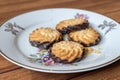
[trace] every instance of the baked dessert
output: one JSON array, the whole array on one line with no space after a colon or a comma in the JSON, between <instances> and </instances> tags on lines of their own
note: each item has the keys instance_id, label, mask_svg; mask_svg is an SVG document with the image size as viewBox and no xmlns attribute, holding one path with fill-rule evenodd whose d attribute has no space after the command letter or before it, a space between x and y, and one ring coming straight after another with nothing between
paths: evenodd
<instances>
[{"instance_id":1,"label":"baked dessert","mask_svg":"<svg viewBox=\"0 0 120 80\"><path fill-rule=\"evenodd\" d=\"M88 21L89 20L83 19L81 16L80 18L70 19L61 21L61 22L57 24L56 29L60 32L64 34L69 33L69 32L83 29L87 28L89 24Z\"/></svg>"},{"instance_id":2,"label":"baked dessert","mask_svg":"<svg viewBox=\"0 0 120 80\"><path fill-rule=\"evenodd\" d=\"M85 46L92 46L98 44L100 41L100 35L97 31L90 27L91 28L87 28L84 30L71 32L69 35L70 39L74 41L79 42Z\"/></svg>"},{"instance_id":3,"label":"baked dessert","mask_svg":"<svg viewBox=\"0 0 120 80\"><path fill-rule=\"evenodd\" d=\"M80 44L76 42L70 41L61 41L59 42L58 42L54 44L53 45L50 49L50 55L52 59L56 62L63 63L69 63L76 62L80 61L83 56L83 55L85 52L84 47Z\"/></svg>"},{"instance_id":4,"label":"baked dessert","mask_svg":"<svg viewBox=\"0 0 120 80\"><path fill-rule=\"evenodd\" d=\"M39 28L35 30L29 35L29 40L32 46L46 48L46 49L50 47L49 46L55 42L57 42L61 40L62 40L62 34L58 31L54 29L48 28Z\"/></svg>"}]
</instances>

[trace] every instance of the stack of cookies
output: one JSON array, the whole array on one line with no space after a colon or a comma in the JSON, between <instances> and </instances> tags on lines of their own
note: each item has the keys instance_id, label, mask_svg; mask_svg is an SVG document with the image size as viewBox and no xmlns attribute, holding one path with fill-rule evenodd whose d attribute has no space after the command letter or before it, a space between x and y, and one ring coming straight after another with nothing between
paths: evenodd
<instances>
[{"instance_id":1,"label":"stack of cookies","mask_svg":"<svg viewBox=\"0 0 120 80\"><path fill-rule=\"evenodd\" d=\"M85 52L85 47L88 47L96 45L100 42L100 35L96 30L89 26L89 24L88 20L85 19L81 17L80 18L72 19L65 20L60 22L56 25L56 31L55 29L47 28L41 28L34 30L31 34L30 33L29 40L32 46L39 47L43 47L41 48L47 49L49 50L49 54L52 59L56 62L63 63L71 63L80 61L83 57L86 51ZM69 39L67 40L68 41L64 40L63 36L65 35L67 34Z\"/></svg>"}]
</instances>

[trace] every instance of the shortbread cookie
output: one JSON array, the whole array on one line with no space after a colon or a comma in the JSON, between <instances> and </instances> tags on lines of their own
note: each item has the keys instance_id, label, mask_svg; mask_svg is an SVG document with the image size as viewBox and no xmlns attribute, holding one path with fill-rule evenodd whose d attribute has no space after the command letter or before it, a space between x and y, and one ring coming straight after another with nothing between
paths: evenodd
<instances>
[{"instance_id":1,"label":"shortbread cookie","mask_svg":"<svg viewBox=\"0 0 120 80\"><path fill-rule=\"evenodd\" d=\"M32 46L39 47L47 48L52 44L55 42L57 42L61 40L62 38L62 37L61 33L54 29L48 28L39 28L35 30L29 35L29 40Z\"/></svg>"},{"instance_id":2,"label":"shortbread cookie","mask_svg":"<svg viewBox=\"0 0 120 80\"><path fill-rule=\"evenodd\" d=\"M76 62L80 61L83 56L84 52L85 52L84 47L80 44L76 42L70 41L62 41L58 42L54 44L53 45L50 49L50 55L54 61L61 63L69 63Z\"/></svg>"},{"instance_id":3,"label":"shortbread cookie","mask_svg":"<svg viewBox=\"0 0 120 80\"><path fill-rule=\"evenodd\" d=\"M82 17L80 18L72 19L64 20L57 24L56 29L60 32L64 34L68 33L72 31L81 30L87 28L89 24L88 21L88 20L82 18Z\"/></svg>"},{"instance_id":4,"label":"shortbread cookie","mask_svg":"<svg viewBox=\"0 0 120 80\"><path fill-rule=\"evenodd\" d=\"M97 31L92 28L88 28L84 30L71 32L69 35L70 39L74 41L79 42L85 46L92 46L98 44L100 41L100 35Z\"/></svg>"}]
</instances>

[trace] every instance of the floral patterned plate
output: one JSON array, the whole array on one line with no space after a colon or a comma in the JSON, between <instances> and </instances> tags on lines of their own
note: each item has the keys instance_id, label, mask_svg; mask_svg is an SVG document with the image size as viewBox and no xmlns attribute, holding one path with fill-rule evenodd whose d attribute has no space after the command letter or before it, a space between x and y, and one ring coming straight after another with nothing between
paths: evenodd
<instances>
[{"instance_id":1,"label":"floral patterned plate","mask_svg":"<svg viewBox=\"0 0 120 80\"><path fill-rule=\"evenodd\" d=\"M101 67L103 67L112 63L120 59L120 38L118 38L120 34L120 24L115 21L114 20L100 14L89 11L76 9L56 8L52 9L38 10L37 11L29 12L15 17L9 20L3 24L0 28L0 38L1 36L0 43L0 51L2 56L13 63L22 67L33 70L38 71L53 73L70 73L87 71L97 69ZM90 26L99 31L102 37L100 44L92 47L94 50L83 59L79 62L70 64L66 64L56 63L51 59L47 50L39 48L32 47L29 42L29 34L35 29L39 27L48 27L55 28L56 24L63 20L73 18L80 18L78 17L82 17L89 20ZM67 35L63 38L67 39Z\"/></svg>"}]
</instances>

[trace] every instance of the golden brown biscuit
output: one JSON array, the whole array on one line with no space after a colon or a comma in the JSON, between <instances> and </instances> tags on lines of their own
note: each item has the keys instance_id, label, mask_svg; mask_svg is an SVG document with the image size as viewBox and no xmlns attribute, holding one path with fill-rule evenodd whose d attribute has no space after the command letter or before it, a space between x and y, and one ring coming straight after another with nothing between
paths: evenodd
<instances>
[{"instance_id":1,"label":"golden brown biscuit","mask_svg":"<svg viewBox=\"0 0 120 80\"><path fill-rule=\"evenodd\" d=\"M62 21L61 22L57 24L56 29L62 33L65 34L70 32L73 31L84 29L87 27L88 27L89 23L88 24L88 20L84 19L81 17L80 18L70 19Z\"/></svg>"},{"instance_id":2,"label":"golden brown biscuit","mask_svg":"<svg viewBox=\"0 0 120 80\"><path fill-rule=\"evenodd\" d=\"M84 51L84 47L78 43L77 42L69 41L62 41L58 42L54 44L53 45L50 49L50 54L51 54L53 59L57 62L65 63L69 63L73 62L80 61L80 60L83 56Z\"/></svg>"},{"instance_id":3,"label":"golden brown biscuit","mask_svg":"<svg viewBox=\"0 0 120 80\"><path fill-rule=\"evenodd\" d=\"M55 42L59 41L63 38L62 37L61 33L54 29L48 28L40 28L35 30L29 35L29 37L30 43L34 46L38 47L43 46L45 48L46 48L51 44Z\"/></svg>"},{"instance_id":4,"label":"golden brown biscuit","mask_svg":"<svg viewBox=\"0 0 120 80\"><path fill-rule=\"evenodd\" d=\"M69 35L70 39L74 41L79 42L85 46L92 46L98 44L100 41L100 35L97 31L92 28L88 28L84 30L71 32Z\"/></svg>"}]
</instances>

